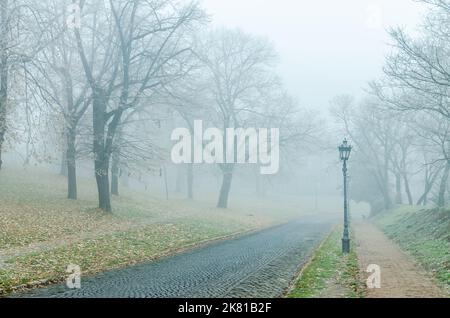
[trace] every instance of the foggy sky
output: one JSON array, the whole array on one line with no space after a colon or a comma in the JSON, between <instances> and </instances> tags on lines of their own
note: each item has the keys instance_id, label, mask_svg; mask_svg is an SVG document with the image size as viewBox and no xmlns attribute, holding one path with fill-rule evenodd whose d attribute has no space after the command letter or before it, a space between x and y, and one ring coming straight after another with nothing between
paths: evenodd
<instances>
[{"instance_id":1,"label":"foggy sky","mask_svg":"<svg viewBox=\"0 0 450 318\"><path fill-rule=\"evenodd\" d=\"M269 38L274 44L280 56L280 73L288 91L299 99L301 105L326 110L331 99L336 95L345 93L357 96L361 94L361 90L368 81L381 75L384 58L389 50L389 39L385 31L388 26L401 25L412 31L420 23L424 5L411 0L240 0L203 0L203 5L212 17L213 26L239 27L248 32Z\"/></svg>"}]
</instances>

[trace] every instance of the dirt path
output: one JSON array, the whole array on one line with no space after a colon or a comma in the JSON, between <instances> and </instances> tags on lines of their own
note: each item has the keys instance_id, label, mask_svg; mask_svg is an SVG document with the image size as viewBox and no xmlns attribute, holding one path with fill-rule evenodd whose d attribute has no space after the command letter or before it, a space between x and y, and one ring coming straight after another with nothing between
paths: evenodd
<instances>
[{"instance_id":1,"label":"dirt path","mask_svg":"<svg viewBox=\"0 0 450 318\"><path fill-rule=\"evenodd\" d=\"M424 298L445 297L444 292L440 289L435 281L421 268L410 259L396 244L386 237L384 233L371 223L365 221L361 221L354 224L357 254L362 276L365 280L369 275L366 271L367 267L371 264L375 264L380 266L381 278L381 288L367 289L367 293L366 297L371 298Z\"/></svg>"}]
</instances>

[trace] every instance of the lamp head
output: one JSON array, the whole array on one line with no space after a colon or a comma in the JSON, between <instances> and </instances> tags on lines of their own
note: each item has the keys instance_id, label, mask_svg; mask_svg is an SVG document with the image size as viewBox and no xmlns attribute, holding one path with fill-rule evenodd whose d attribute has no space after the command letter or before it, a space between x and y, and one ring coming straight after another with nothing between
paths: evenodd
<instances>
[{"instance_id":1,"label":"lamp head","mask_svg":"<svg viewBox=\"0 0 450 318\"><path fill-rule=\"evenodd\" d=\"M346 161L349 159L352 148L352 146L348 144L348 143L347 139L344 139L343 143L339 146L340 160L342 161Z\"/></svg>"}]
</instances>

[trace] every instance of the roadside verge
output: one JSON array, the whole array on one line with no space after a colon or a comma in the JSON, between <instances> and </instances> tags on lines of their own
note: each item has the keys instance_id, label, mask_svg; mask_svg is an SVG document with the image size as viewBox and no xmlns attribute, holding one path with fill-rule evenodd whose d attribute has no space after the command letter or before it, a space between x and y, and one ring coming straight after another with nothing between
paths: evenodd
<instances>
[{"instance_id":1,"label":"roadside verge","mask_svg":"<svg viewBox=\"0 0 450 318\"><path fill-rule=\"evenodd\" d=\"M298 277L293 284L285 297L292 298L358 298L362 296L363 289L360 280L357 259L354 249L352 248L351 253L347 255L342 255L341 244L341 238L342 228L336 226L314 252L309 262L301 270Z\"/></svg>"}]
</instances>

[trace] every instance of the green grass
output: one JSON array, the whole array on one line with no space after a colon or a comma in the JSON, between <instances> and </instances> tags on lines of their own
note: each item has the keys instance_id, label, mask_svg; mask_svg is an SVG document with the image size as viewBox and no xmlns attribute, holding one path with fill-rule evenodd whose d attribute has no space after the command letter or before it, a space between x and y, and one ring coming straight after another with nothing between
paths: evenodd
<instances>
[{"instance_id":1,"label":"green grass","mask_svg":"<svg viewBox=\"0 0 450 318\"><path fill-rule=\"evenodd\" d=\"M342 255L341 236L342 232L340 228L335 228L328 237L315 252L311 260L302 271L292 289L287 296L289 298L314 298L318 297L337 298L357 298L362 297L362 290L359 275L359 268L355 252L352 248L350 255Z\"/></svg>"},{"instance_id":2,"label":"green grass","mask_svg":"<svg viewBox=\"0 0 450 318\"><path fill-rule=\"evenodd\" d=\"M375 223L394 241L405 251L408 253L439 280L447 290L450 290L450 210L446 209L420 209L416 207L401 206L397 208L382 214L375 218Z\"/></svg>"}]
</instances>

